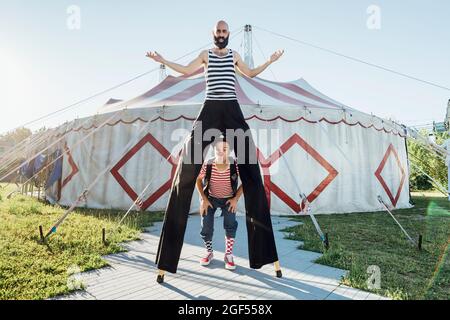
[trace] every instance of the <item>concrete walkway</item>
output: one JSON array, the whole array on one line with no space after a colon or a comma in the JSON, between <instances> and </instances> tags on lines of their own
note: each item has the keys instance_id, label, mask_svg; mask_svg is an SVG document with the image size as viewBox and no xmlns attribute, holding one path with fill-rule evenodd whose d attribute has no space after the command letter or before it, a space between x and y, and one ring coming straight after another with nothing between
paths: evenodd
<instances>
[{"instance_id":1,"label":"concrete walkway","mask_svg":"<svg viewBox=\"0 0 450 320\"><path fill-rule=\"evenodd\" d=\"M192 214L189 218L177 274L166 273L164 284L160 285L156 281L157 270L154 264L162 223L157 223L142 234L142 240L124 244L128 252L106 256L105 259L110 263L110 267L83 273L79 276L87 289L56 299L185 299L232 299L236 300L275 299L300 299L317 300L322 299L345 300L349 299L372 300L387 299L373 294L338 284L347 271L313 263L321 254L297 249L299 242L285 239L281 229L298 223L285 218L276 217L272 218L277 248L283 274L283 278L276 278L273 265L267 265L258 270L249 269L245 220L243 216L238 216L239 227L233 252L235 256L236 270L232 271L224 269L223 257L224 253L224 240L223 217L216 217L214 240L215 260L207 267L200 266L199 260L205 250L199 235L200 227L200 217Z\"/></svg>"}]
</instances>

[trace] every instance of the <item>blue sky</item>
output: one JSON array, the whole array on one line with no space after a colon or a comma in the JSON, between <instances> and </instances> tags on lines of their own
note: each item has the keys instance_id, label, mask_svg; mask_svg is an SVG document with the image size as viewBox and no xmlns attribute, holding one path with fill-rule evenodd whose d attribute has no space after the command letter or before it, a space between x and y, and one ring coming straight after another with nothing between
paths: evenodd
<instances>
[{"instance_id":1,"label":"blue sky","mask_svg":"<svg viewBox=\"0 0 450 320\"><path fill-rule=\"evenodd\" d=\"M258 1L98 1L2 1L0 3L0 90L2 101L0 123L0 132L4 132L35 118L127 80L157 66L144 55L147 50L156 50L169 60L174 59L211 41L211 28L218 19L228 20L231 31L246 24L258 26L443 85L450 88L450 18L450 2L445 0L423 1L370 1L360 0L334 1L274 1L269 3ZM443 121L450 92L429 86L282 39L255 29L253 35L266 56L277 49L285 48L285 55L260 76L271 80L288 81L303 77L319 90L336 100L362 111L396 119L410 125ZM98 107L111 97L126 99L142 93L157 83L159 74L155 72L59 116L37 124L34 128L45 125L53 126L64 121L94 113ZM67 7L77 5L81 11L81 30L70 30L67 26ZM372 30L367 27L367 7L377 5L381 11L380 30ZM255 42L253 52L255 64L264 63L264 58ZM242 40L242 33L230 42L230 47L238 50ZM196 56L192 55L181 61L185 64Z\"/></svg>"}]
</instances>

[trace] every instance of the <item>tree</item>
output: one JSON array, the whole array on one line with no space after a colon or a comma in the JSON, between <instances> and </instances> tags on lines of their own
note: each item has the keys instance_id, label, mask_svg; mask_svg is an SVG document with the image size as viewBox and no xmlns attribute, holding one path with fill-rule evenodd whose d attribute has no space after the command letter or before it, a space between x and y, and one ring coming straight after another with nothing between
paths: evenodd
<instances>
[{"instance_id":1,"label":"tree","mask_svg":"<svg viewBox=\"0 0 450 320\"><path fill-rule=\"evenodd\" d=\"M7 133L0 135L0 144L13 146L30 136L32 135L32 131L30 129L26 128L22 127L24 128L19 128Z\"/></svg>"},{"instance_id":2,"label":"tree","mask_svg":"<svg viewBox=\"0 0 450 320\"><path fill-rule=\"evenodd\" d=\"M409 161L413 163L439 183L444 187L448 185L447 168L444 160L431 152L421 144L411 140L407 140ZM430 179L413 165L410 165L410 188L413 190L431 190L436 188ZM448 131L441 133L435 133L436 143L440 145L449 137ZM420 133L425 136L429 136L427 130L421 130Z\"/></svg>"}]
</instances>

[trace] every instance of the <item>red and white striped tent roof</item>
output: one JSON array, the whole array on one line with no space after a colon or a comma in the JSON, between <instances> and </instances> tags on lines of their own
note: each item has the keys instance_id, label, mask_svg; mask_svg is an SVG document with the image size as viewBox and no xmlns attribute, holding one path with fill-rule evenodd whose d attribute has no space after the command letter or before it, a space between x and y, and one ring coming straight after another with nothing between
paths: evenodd
<instances>
[{"instance_id":1,"label":"red and white striped tent roof","mask_svg":"<svg viewBox=\"0 0 450 320\"><path fill-rule=\"evenodd\" d=\"M288 82L276 82L256 77L250 78L237 73L236 90L238 100L241 105L254 105L296 107L313 107L355 110L328 97L314 88L302 78ZM169 75L160 83L145 93L127 101L111 99L97 111L101 113L113 112L126 107L126 109L178 105L200 105L204 102L206 85L202 68L190 75L177 77Z\"/></svg>"}]
</instances>

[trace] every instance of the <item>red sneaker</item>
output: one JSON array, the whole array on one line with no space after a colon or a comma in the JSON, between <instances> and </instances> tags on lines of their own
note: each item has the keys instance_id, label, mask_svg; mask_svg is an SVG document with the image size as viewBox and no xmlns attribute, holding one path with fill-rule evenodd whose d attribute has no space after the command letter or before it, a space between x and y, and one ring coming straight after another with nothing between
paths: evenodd
<instances>
[{"instance_id":1,"label":"red sneaker","mask_svg":"<svg viewBox=\"0 0 450 320\"><path fill-rule=\"evenodd\" d=\"M200 263L202 266L206 266L209 265L213 258L213 252L207 252L206 256L202 258L201 257Z\"/></svg>"},{"instance_id":2,"label":"red sneaker","mask_svg":"<svg viewBox=\"0 0 450 320\"><path fill-rule=\"evenodd\" d=\"M233 255L231 254L226 254L224 257L225 267L226 269L231 270L235 270L236 268L236 266L234 262Z\"/></svg>"}]
</instances>

